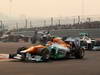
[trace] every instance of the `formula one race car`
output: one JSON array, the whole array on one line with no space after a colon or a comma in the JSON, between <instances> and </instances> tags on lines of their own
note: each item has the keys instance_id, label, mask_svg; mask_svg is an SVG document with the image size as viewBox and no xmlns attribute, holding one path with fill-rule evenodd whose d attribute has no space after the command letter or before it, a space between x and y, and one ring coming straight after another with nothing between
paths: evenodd
<instances>
[{"instance_id":1,"label":"formula one race car","mask_svg":"<svg viewBox=\"0 0 100 75\"><path fill-rule=\"evenodd\" d=\"M41 48L39 52L34 54L26 53L22 53L20 52L28 48L24 47L18 48L17 52L14 54L10 54L9 57L11 58L18 59L24 61L48 61L50 59L60 59L65 58L74 57L78 59L82 59L84 56L85 51L84 48L81 48L79 42L79 40L76 41L75 39L69 39L71 40L68 39L64 41L67 43L70 43L71 45L71 47L70 48L66 47L64 47L56 43L55 43L51 45L46 48Z\"/></svg>"},{"instance_id":2,"label":"formula one race car","mask_svg":"<svg viewBox=\"0 0 100 75\"><path fill-rule=\"evenodd\" d=\"M96 40L92 39L91 42L92 43L87 43L86 41L82 40L80 40L80 46L86 50L95 51L100 51L100 40Z\"/></svg>"}]
</instances>

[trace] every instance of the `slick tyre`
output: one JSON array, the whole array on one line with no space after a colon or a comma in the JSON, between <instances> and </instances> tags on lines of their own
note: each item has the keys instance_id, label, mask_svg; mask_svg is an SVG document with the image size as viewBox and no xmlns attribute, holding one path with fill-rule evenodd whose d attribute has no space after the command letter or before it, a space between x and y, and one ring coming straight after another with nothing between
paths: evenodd
<instances>
[{"instance_id":1,"label":"slick tyre","mask_svg":"<svg viewBox=\"0 0 100 75\"><path fill-rule=\"evenodd\" d=\"M20 52L28 48L24 47L21 47L17 49L17 54L20 54L21 56L21 61L25 61L26 59L26 53L22 53Z\"/></svg>"},{"instance_id":2,"label":"slick tyre","mask_svg":"<svg viewBox=\"0 0 100 75\"><path fill-rule=\"evenodd\" d=\"M17 54L21 54L22 53L20 52L24 50L28 48L25 47L19 47L17 50Z\"/></svg>"},{"instance_id":3,"label":"slick tyre","mask_svg":"<svg viewBox=\"0 0 100 75\"><path fill-rule=\"evenodd\" d=\"M77 51L75 54L75 58L78 59L82 59L83 58L85 54L85 50L82 48L78 50Z\"/></svg>"},{"instance_id":4,"label":"slick tyre","mask_svg":"<svg viewBox=\"0 0 100 75\"><path fill-rule=\"evenodd\" d=\"M46 62L47 61L49 60L50 56L49 50L46 48L44 48L41 52L42 59L41 57L41 59Z\"/></svg>"}]
</instances>

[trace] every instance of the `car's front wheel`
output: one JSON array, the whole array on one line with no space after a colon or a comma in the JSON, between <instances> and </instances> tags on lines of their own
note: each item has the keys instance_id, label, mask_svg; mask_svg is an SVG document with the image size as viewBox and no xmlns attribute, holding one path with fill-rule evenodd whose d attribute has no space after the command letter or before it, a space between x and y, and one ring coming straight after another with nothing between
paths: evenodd
<instances>
[{"instance_id":1,"label":"car's front wheel","mask_svg":"<svg viewBox=\"0 0 100 75\"><path fill-rule=\"evenodd\" d=\"M44 48L41 52L41 54L42 58L40 58L44 61L48 61L50 57L50 54L48 49L46 48Z\"/></svg>"}]
</instances>

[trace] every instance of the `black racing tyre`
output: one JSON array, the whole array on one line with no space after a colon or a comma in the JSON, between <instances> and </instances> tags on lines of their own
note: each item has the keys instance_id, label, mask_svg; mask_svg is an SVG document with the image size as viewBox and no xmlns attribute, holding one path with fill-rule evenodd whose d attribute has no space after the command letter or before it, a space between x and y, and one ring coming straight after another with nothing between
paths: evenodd
<instances>
[{"instance_id":1,"label":"black racing tyre","mask_svg":"<svg viewBox=\"0 0 100 75\"><path fill-rule=\"evenodd\" d=\"M20 52L28 48L24 47L19 47L17 50L17 54L22 54Z\"/></svg>"},{"instance_id":2,"label":"black racing tyre","mask_svg":"<svg viewBox=\"0 0 100 75\"><path fill-rule=\"evenodd\" d=\"M25 47L19 47L17 50L17 54L20 54L21 56L21 61L25 61L26 59L26 53L21 53L21 51L28 49Z\"/></svg>"},{"instance_id":3,"label":"black racing tyre","mask_svg":"<svg viewBox=\"0 0 100 75\"><path fill-rule=\"evenodd\" d=\"M75 58L80 59L82 59L83 58L85 54L85 50L82 48L78 50L75 52Z\"/></svg>"},{"instance_id":4,"label":"black racing tyre","mask_svg":"<svg viewBox=\"0 0 100 75\"><path fill-rule=\"evenodd\" d=\"M17 50L17 52L13 54L9 54L9 58L14 58L17 54L24 55L26 55L19 52L22 51L28 48L24 47L19 47Z\"/></svg>"},{"instance_id":5,"label":"black racing tyre","mask_svg":"<svg viewBox=\"0 0 100 75\"><path fill-rule=\"evenodd\" d=\"M44 61L48 61L50 57L50 54L48 49L46 48L44 48L40 53L40 55L43 57L41 59Z\"/></svg>"},{"instance_id":6,"label":"black racing tyre","mask_svg":"<svg viewBox=\"0 0 100 75\"><path fill-rule=\"evenodd\" d=\"M66 52L66 57L64 58L69 59L70 55L70 53Z\"/></svg>"}]
</instances>

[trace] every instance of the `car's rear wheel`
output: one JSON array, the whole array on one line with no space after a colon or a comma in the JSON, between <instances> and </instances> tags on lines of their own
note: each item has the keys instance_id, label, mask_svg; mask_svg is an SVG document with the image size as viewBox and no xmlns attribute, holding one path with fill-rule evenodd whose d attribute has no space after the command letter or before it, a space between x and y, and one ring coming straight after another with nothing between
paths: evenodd
<instances>
[{"instance_id":1,"label":"car's rear wheel","mask_svg":"<svg viewBox=\"0 0 100 75\"><path fill-rule=\"evenodd\" d=\"M78 50L75 52L75 58L80 59L82 59L83 58L85 54L85 50L82 48Z\"/></svg>"}]
</instances>

